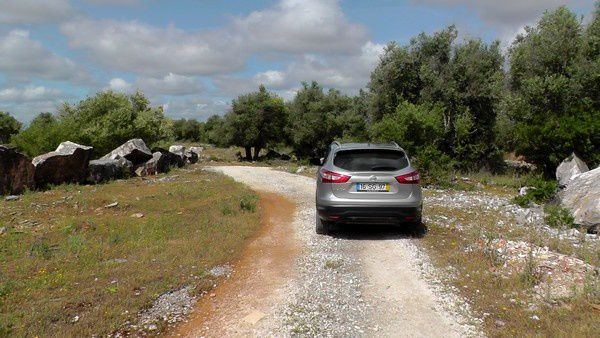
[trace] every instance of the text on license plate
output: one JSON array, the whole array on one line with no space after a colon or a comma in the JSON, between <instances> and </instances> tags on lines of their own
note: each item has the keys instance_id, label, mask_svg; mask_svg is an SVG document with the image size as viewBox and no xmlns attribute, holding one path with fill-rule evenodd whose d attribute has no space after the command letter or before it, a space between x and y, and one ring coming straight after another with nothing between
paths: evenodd
<instances>
[{"instance_id":1,"label":"text on license plate","mask_svg":"<svg viewBox=\"0 0 600 338\"><path fill-rule=\"evenodd\" d=\"M357 191L364 192L388 192L390 189L390 185L387 183L357 183Z\"/></svg>"}]
</instances>

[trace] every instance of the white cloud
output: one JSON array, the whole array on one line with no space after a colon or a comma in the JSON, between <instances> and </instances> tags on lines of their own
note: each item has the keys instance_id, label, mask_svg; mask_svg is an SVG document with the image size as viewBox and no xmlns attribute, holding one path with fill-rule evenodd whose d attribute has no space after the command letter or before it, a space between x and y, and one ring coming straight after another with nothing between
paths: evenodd
<instances>
[{"instance_id":1,"label":"white cloud","mask_svg":"<svg viewBox=\"0 0 600 338\"><path fill-rule=\"evenodd\" d=\"M122 22L110 20L101 20L80 19L62 25L61 30L68 37L70 46L83 49L88 52L90 57L100 64L117 70L133 72L150 76L160 76L171 72L184 75L208 75L238 70L242 68L245 60L227 38L210 32L193 34L171 26L164 28L160 28L137 22Z\"/></svg>"},{"instance_id":2,"label":"white cloud","mask_svg":"<svg viewBox=\"0 0 600 338\"><path fill-rule=\"evenodd\" d=\"M354 93L365 86L384 49L384 45L368 42L354 55L324 55L306 54L295 58L282 70L272 70L261 72L250 78L230 76L218 76L213 79L214 84L229 95L237 95L257 89L258 85L262 84L284 96L288 95L303 82L317 81L325 87L335 87L349 93Z\"/></svg>"},{"instance_id":3,"label":"white cloud","mask_svg":"<svg viewBox=\"0 0 600 338\"><path fill-rule=\"evenodd\" d=\"M313 52L324 52L328 53L343 52L353 52L368 40L367 33L365 26L352 23L345 17L338 0L281 0L273 7L265 10L253 12L246 17L234 19L234 31L244 37L244 41L249 48L268 51L300 53Z\"/></svg>"},{"instance_id":4,"label":"white cloud","mask_svg":"<svg viewBox=\"0 0 600 338\"><path fill-rule=\"evenodd\" d=\"M34 101L42 101L55 100L59 98L62 94L60 90L52 88L48 88L41 86L26 86L28 87L21 88L13 87L0 90L0 102L13 102L11 103Z\"/></svg>"},{"instance_id":5,"label":"white cloud","mask_svg":"<svg viewBox=\"0 0 600 338\"><path fill-rule=\"evenodd\" d=\"M264 10L252 12L248 16L235 18L221 29L209 30L198 32L188 32L172 26L158 27L134 21L95 20L82 18L63 24L60 30L68 37L70 47L84 49L93 60L112 69L137 73L146 76L157 77L172 73L188 76L224 74L241 70L252 53L286 53L301 54L306 53L353 54L368 40L366 29L361 25L351 23L345 16L337 0L281 0L274 6Z\"/></svg>"},{"instance_id":6,"label":"white cloud","mask_svg":"<svg viewBox=\"0 0 600 338\"><path fill-rule=\"evenodd\" d=\"M74 12L68 0L45 0L41 1L37 0L2 0L0 3L0 23L13 24L22 24L37 23L56 22L60 21L70 16Z\"/></svg>"},{"instance_id":7,"label":"white cloud","mask_svg":"<svg viewBox=\"0 0 600 338\"><path fill-rule=\"evenodd\" d=\"M202 86L197 81L194 77L183 76L171 73L161 78L145 77L139 77L133 84L121 78L112 78L106 88L117 92L130 93L139 90L150 96L167 95L178 96L198 93L202 90Z\"/></svg>"},{"instance_id":8,"label":"white cloud","mask_svg":"<svg viewBox=\"0 0 600 338\"><path fill-rule=\"evenodd\" d=\"M34 77L53 80L62 80L78 82L83 82L89 79L85 71L71 60L51 52L44 47L40 42L31 39L27 30L11 30L5 36L0 35L0 71L12 78L21 81L27 81Z\"/></svg>"},{"instance_id":9,"label":"white cloud","mask_svg":"<svg viewBox=\"0 0 600 338\"><path fill-rule=\"evenodd\" d=\"M116 92L130 93L133 89L133 85L125 80L121 78L114 78L109 81L109 84L107 88Z\"/></svg>"},{"instance_id":10,"label":"white cloud","mask_svg":"<svg viewBox=\"0 0 600 338\"><path fill-rule=\"evenodd\" d=\"M202 121L215 114L222 115L230 108L230 101L219 98L206 97L195 95L197 96L191 96L176 98L171 98L162 102L164 110L166 115L172 118L194 118Z\"/></svg>"},{"instance_id":11,"label":"white cloud","mask_svg":"<svg viewBox=\"0 0 600 338\"><path fill-rule=\"evenodd\" d=\"M152 95L185 95L197 93L201 91L202 87L194 77L185 76L172 73L160 78L142 77L136 81L137 86L145 93Z\"/></svg>"},{"instance_id":12,"label":"white cloud","mask_svg":"<svg viewBox=\"0 0 600 338\"><path fill-rule=\"evenodd\" d=\"M27 86L25 87L15 87L0 89L0 104L1 110L8 111L21 121L28 122L41 112L55 112L62 102L70 96L63 93L57 89L40 86Z\"/></svg>"},{"instance_id":13,"label":"white cloud","mask_svg":"<svg viewBox=\"0 0 600 338\"><path fill-rule=\"evenodd\" d=\"M423 0L418 3L433 4L451 6L457 6L464 5L474 10L485 22L501 26L508 26L514 30L526 23L533 21L542 14L545 10L554 8L563 5L568 5L579 4L581 0L507 0L503 1L491 0Z\"/></svg>"}]
</instances>

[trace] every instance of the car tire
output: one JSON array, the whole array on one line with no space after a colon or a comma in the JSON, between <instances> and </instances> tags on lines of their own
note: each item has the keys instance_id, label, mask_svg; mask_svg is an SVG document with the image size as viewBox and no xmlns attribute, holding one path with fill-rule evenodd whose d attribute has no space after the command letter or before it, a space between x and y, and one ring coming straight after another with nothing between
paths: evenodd
<instances>
[{"instance_id":1,"label":"car tire","mask_svg":"<svg viewBox=\"0 0 600 338\"><path fill-rule=\"evenodd\" d=\"M317 234L322 235L326 235L329 233L329 229L330 227L328 223L322 220L321 219L320 217L316 216L316 223L315 221L316 226L315 229Z\"/></svg>"}]
</instances>

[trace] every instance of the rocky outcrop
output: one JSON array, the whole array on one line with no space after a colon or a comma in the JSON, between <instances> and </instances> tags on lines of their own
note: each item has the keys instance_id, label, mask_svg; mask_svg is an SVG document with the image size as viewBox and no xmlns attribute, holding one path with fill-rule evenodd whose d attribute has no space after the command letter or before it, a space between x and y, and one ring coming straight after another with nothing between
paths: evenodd
<instances>
[{"instance_id":1,"label":"rocky outcrop","mask_svg":"<svg viewBox=\"0 0 600 338\"><path fill-rule=\"evenodd\" d=\"M562 206L570 210L575 219L575 223L587 226L589 229L594 228L600 223L600 167L581 174L570 180L567 186L558 195Z\"/></svg>"},{"instance_id":2,"label":"rocky outcrop","mask_svg":"<svg viewBox=\"0 0 600 338\"><path fill-rule=\"evenodd\" d=\"M573 153L567 158L557 167L556 172L556 177L558 181L559 186L564 186L568 185L571 180L578 175L583 173L589 171L589 169L587 165Z\"/></svg>"},{"instance_id":3,"label":"rocky outcrop","mask_svg":"<svg viewBox=\"0 0 600 338\"><path fill-rule=\"evenodd\" d=\"M191 147L190 147L189 151L196 153L198 156L202 156L201 155L204 150L204 147L200 147L195 146Z\"/></svg>"},{"instance_id":4,"label":"rocky outcrop","mask_svg":"<svg viewBox=\"0 0 600 338\"><path fill-rule=\"evenodd\" d=\"M518 173L526 173L535 171L537 169L536 165L522 160L504 160L506 167L511 169L517 172Z\"/></svg>"},{"instance_id":5,"label":"rocky outcrop","mask_svg":"<svg viewBox=\"0 0 600 338\"><path fill-rule=\"evenodd\" d=\"M186 157L185 156L186 150L185 146L181 145L173 145L169 147L169 152L170 152L180 157L183 162L185 162Z\"/></svg>"},{"instance_id":6,"label":"rocky outcrop","mask_svg":"<svg viewBox=\"0 0 600 338\"><path fill-rule=\"evenodd\" d=\"M190 150L187 150L184 155L186 163L193 164L197 163L199 159L199 155L197 153Z\"/></svg>"},{"instance_id":7,"label":"rocky outcrop","mask_svg":"<svg viewBox=\"0 0 600 338\"><path fill-rule=\"evenodd\" d=\"M159 152L163 155L162 160L170 167L183 167L185 163L183 158L182 157L171 152L163 148L156 147L158 148L152 148L153 154L154 157L154 153Z\"/></svg>"},{"instance_id":8,"label":"rocky outcrop","mask_svg":"<svg viewBox=\"0 0 600 338\"><path fill-rule=\"evenodd\" d=\"M113 158L101 159L90 161L88 169L88 181L92 183L98 183L116 179L127 178L132 174L133 164L128 160L116 154Z\"/></svg>"},{"instance_id":9,"label":"rocky outcrop","mask_svg":"<svg viewBox=\"0 0 600 338\"><path fill-rule=\"evenodd\" d=\"M126 159L136 166L144 163L152 158L152 153L146 145L142 139L132 139L112 151L108 154L102 157L101 159L114 159L117 155Z\"/></svg>"},{"instance_id":10,"label":"rocky outcrop","mask_svg":"<svg viewBox=\"0 0 600 338\"><path fill-rule=\"evenodd\" d=\"M34 167L29 158L22 154L16 151L12 148L0 145L0 195L11 194L21 194L25 189L34 189Z\"/></svg>"},{"instance_id":11,"label":"rocky outcrop","mask_svg":"<svg viewBox=\"0 0 600 338\"><path fill-rule=\"evenodd\" d=\"M145 163L139 166L135 171L136 175L142 177L150 175L155 175L159 173L163 173L168 172L173 165L172 161L167 157L169 156L157 151L153 153L153 158L149 160Z\"/></svg>"},{"instance_id":12,"label":"rocky outcrop","mask_svg":"<svg viewBox=\"0 0 600 338\"><path fill-rule=\"evenodd\" d=\"M57 185L65 183L83 183L87 177L87 171L91 155L93 151L92 147L80 145L69 141L60 144L55 151L35 157L32 161L35 168L34 178L37 186L42 187L46 186L50 184Z\"/></svg>"}]
</instances>

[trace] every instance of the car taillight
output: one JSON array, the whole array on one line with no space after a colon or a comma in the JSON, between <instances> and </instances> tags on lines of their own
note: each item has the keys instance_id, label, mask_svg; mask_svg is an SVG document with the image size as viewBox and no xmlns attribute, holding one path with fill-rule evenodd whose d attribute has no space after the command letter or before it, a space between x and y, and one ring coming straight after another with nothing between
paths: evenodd
<instances>
[{"instance_id":1,"label":"car taillight","mask_svg":"<svg viewBox=\"0 0 600 338\"><path fill-rule=\"evenodd\" d=\"M351 177L352 176L345 175L327 170L323 169L321 169L320 174L322 183L346 183Z\"/></svg>"},{"instance_id":2,"label":"car taillight","mask_svg":"<svg viewBox=\"0 0 600 338\"><path fill-rule=\"evenodd\" d=\"M420 181L420 176L418 172L415 171L413 172L395 177L397 181L401 184L418 184Z\"/></svg>"}]
</instances>

